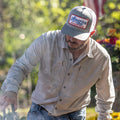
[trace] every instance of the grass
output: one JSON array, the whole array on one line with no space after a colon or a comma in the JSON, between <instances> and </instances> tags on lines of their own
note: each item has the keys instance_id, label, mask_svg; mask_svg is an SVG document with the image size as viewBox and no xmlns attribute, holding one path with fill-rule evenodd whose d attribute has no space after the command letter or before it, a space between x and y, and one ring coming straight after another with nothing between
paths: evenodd
<instances>
[{"instance_id":1,"label":"grass","mask_svg":"<svg viewBox=\"0 0 120 120\"><path fill-rule=\"evenodd\" d=\"M86 115L87 113L86 118L86 120L88 120L93 117L95 117L99 114L95 112L95 108L87 108L86 113L87 111Z\"/></svg>"},{"instance_id":2,"label":"grass","mask_svg":"<svg viewBox=\"0 0 120 120\"><path fill-rule=\"evenodd\" d=\"M95 108L87 108L86 113L87 111L86 119L88 119L92 117L94 117L98 114L95 112ZM20 118L24 116L27 116L27 114L29 110L29 108L24 108L26 109L19 109L15 112L19 113L18 116L19 114Z\"/></svg>"},{"instance_id":3,"label":"grass","mask_svg":"<svg viewBox=\"0 0 120 120\"><path fill-rule=\"evenodd\" d=\"M22 109L24 108L20 108L16 110L17 114L18 114L19 118L26 117L28 112L30 108L26 108ZM98 114L95 112L95 108L87 108L87 109L86 113L87 111L86 120L89 120L89 118L94 117ZM3 113L1 111L0 114L1 115L3 116ZM8 110L5 112L8 113Z\"/></svg>"},{"instance_id":4,"label":"grass","mask_svg":"<svg viewBox=\"0 0 120 120\"><path fill-rule=\"evenodd\" d=\"M28 112L30 108L26 108L22 109L24 108L20 108L15 111L20 118L22 117L26 117ZM12 106L8 106L6 110L6 114L9 114L7 113L12 112L11 107ZM0 112L0 115L3 116L3 112Z\"/></svg>"},{"instance_id":5,"label":"grass","mask_svg":"<svg viewBox=\"0 0 120 120\"><path fill-rule=\"evenodd\" d=\"M28 113L30 108L23 108L25 109L20 108L16 110L17 113L20 118L23 117L27 117L27 113Z\"/></svg>"},{"instance_id":6,"label":"grass","mask_svg":"<svg viewBox=\"0 0 120 120\"><path fill-rule=\"evenodd\" d=\"M87 108L87 109L86 113L87 111L86 120L97 120L97 117L95 117L99 114L95 112L95 108ZM25 120L25 119L27 116L27 114L30 108L26 108L22 109L24 108L19 108L19 110L18 108L16 112L19 117L20 120ZM120 120L120 112L113 112L112 115L113 119L111 120ZM6 108L6 113L12 112L11 111L10 106L7 110ZM3 116L3 114L4 113L0 112L0 115ZM23 117L26 117L24 119L20 119Z\"/></svg>"}]
</instances>

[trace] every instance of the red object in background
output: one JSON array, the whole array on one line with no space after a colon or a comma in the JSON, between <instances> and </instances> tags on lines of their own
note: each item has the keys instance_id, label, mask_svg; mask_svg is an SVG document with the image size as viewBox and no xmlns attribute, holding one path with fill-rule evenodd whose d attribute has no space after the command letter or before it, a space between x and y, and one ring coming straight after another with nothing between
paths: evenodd
<instances>
[{"instance_id":1,"label":"red object in background","mask_svg":"<svg viewBox=\"0 0 120 120\"><path fill-rule=\"evenodd\" d=\"M84 1L83 5L88 7L92 9L94 12L95 10L96 16L97 14L97 19L105 13L104 10L104 8L103 7L106 1L107 0L84 0Z\"/></svg>"},{"instance_id":2,"label":"red object in background","mask_svg":"<svg viewBox=\"0 0 120 120\"><path fill-rule=\"evenodd\" d=\"M116 44L116 40L119 38L114 37L110 37L110 44L116 45L114 44Z\"/></svg>"}]
</instances>

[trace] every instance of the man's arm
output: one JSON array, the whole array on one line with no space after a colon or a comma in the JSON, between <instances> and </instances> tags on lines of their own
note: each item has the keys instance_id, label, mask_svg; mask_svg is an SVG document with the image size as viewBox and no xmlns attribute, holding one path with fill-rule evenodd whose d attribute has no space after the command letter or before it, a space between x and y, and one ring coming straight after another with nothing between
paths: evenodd
<instances>
[{"instance_id":1,"label":"man's arm","mask_svg":"<svg viewBox=\"0 0 120 120\"><path fill-rule=\"evenodd\" d=\"M22 83L22 82L32 70L40 60L41 56L43 55L44 41L42 40L42 36L39 37L39 38L34 41L33 42L21 57L18 59L16 61L12 66L9 71L7 75L7 77L4 82L1 88L2 88L2 90L6 92L7 91L12 91L17 93L19 88Z\"/></svg>"},{"instance_id":2,"label":"man's arm","mask_svg":"<svg viewBox=\"0 0 120 120\"><path fill-rule=\"evenodd\" d=\"M1 88L3 92L0 96L0 109L2 110L8 105L12 103L12 104L15 103L14 106L16 107L16 103L14 102L16 102L17 98L17 93L21 84L22 84L22 82L28 74L30 72L31 72L33 67L37 65L36 64L40 61L40 57L42 56L44 50L43 49L44 43L42 39L42 36L40 37L33 42L23 55L22 57L17 60L16 61L12 66L9 71L7 77L3 83L2 87Z\"/></svg>"},{"instance_id":3,"label":"man's arm","mask_svg":"<svg viewBox=\"0 0 120 120\"><path fill-rule=\"evenodd\" d=\"M110 114L112 111L112 106L115 98L115 94L113 82L112 73L111 61L109 56L108 55L108 59L107 59L103 68L103 70L101 76L101 77L96 84L96 89L97 93L96 98L97 102L95 103L97 104L96 108L96 112L99 112L98 120L110 120L111 118Z\"/></svg>"}]
</instances>

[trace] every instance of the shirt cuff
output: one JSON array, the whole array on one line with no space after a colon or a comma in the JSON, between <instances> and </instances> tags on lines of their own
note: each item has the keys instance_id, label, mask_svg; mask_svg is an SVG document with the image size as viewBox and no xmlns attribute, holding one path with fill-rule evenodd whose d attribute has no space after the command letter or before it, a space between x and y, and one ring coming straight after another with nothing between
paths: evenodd
<instances>
[{"instance_id":1,"label":"shirt cuff","mask_svg":"<svg viewBox=\"0 0 120 120\"><path fill-rule=\"evenodd\" d=\"M18 91L18 87L14 85L10 84L9 85L5 83L7 82L4 82L1 88L1 90L5 92L10 91L17 93Z\"/></svg>"},{"instance_id":2,"label":"shirt cuff","mask_svg":"<svg viewBox=\"0 0 120 120\"><path fill-rule=\"evenodd\" d=\"M108 115L107 113L107 115L104 113L100 114L102 113L100 113L97 119L98 120L112 120L112 118L110 114Z\"/></svg>"}]
</instances>

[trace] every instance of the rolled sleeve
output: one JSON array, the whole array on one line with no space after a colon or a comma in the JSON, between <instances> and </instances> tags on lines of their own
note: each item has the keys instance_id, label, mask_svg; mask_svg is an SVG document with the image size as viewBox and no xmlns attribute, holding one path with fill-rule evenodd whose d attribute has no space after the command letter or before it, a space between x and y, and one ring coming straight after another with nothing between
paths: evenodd
<instances>
[{"instance_id":1,"label":"rolled sleeve","mask_svg":"<svg viewBox=\"0 0 120 120\"><path fill-rule=\"evenodd\" d=\"M115 99L115 93L113 81L112 74L112 70L110 57L108 57L103 68L102 75L101 73L101 78L97 81L96 85L96 89L97 93L96 97L95 97L97 102L96 103L96 112L98 112L99 113L98 120L110 120L111 118L110 113L112 113L112 109L113 103Z\"/></svg>"}]
</instances>

